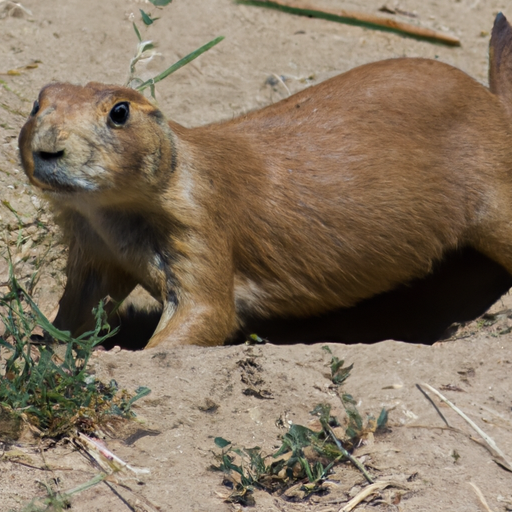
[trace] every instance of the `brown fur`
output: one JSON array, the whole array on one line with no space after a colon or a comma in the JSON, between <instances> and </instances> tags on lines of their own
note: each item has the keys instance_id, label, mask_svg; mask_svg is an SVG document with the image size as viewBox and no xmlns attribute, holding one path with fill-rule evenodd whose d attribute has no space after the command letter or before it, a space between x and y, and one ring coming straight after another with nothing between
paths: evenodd
<instances>
[{"instance_id":1,"label":"brown fur","mask_svg":"<svg viewBox=\"0 0 512 512\"><path fill-rule=\"evenodd\" d=\"M91 309L106 295L122 301L139 282L163 305L162 317L148 348L161 343L219 345L236 332L246 317L309 316L352 305L428 273L447 251L468 245L512 271L512 28L500 14L491 37L490 91L456 68L427 59L394 59L361 66L268 107L227 122L191 129L166 121L154 105L130 89L94 83L82 87L68 84L50 84L40 92L38 112L31 116L19 135L23 166L32 183L47 192L70 244L66 286L55 325L78 333L91 324ZM115 126L107 119L113 106L122 101L130 104L130 117L124 126Z\"/></svg>"}]
</instances>

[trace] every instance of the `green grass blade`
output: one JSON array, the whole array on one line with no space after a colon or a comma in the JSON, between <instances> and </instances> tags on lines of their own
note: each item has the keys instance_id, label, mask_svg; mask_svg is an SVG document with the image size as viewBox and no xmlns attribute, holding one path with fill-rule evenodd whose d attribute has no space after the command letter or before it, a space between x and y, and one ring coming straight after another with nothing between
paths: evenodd
<instances>
[{"instance_id":1,"label":"green grass blade","mask_svg":"<svg viewBox=\"0 0 512 512\"><path fill-rule=\"evenodd\" d=\"M388 412L384 407L381 412L377 421L377 429L382 429L386 427L388 419Z\"/></svg>"},{"instance_id":2,"label":"green grass blade","mask_svg":"<svg viewBox=\"0 0 512 512\"><path fill-rule=\"evenodd\" d=\"M136 389L136 395L129 399L127 403L127 404L128 410L134 402L145 396L150 395L151 391L148 387L142 386Z\"/></svg>"},{"instance_id":3,"label":"green grass blade","mask_svg":"<svg viewBox=\"0 0 512 512\"><path fill-rule=\"evenodd\" d=\"M172 0L149 0L153 5L158 6L162 6L160 7L166 6L172 2Z\"/></svg>"},{"instance_id":4,"label":"green grass blade","mask_svg":"<svg viewBox=\"0 0 512 512\"><path fill-rule=\"evenodd\" d=\"M136 25L133 21L133 27L137 37L140 43L141 41L142 43L142 38L137 26Z\"/></svg>"},{"instance_id":5,"label":"green grass blade","mask_svg":"<svg viewBox=\"0 0 512 512\"><path fill-rule=\"evenodd\" d=\"M180 60L158 75L153 78L148 80L136 88L140 93L145 89L157 83L198 57L202 54L210 49L214 46L221 42L224 38L224 36L220 36L206 44L201 47Z\"/></svg>"},{"instance_id":6,"label":"green grass blade","mask_svg":"<svg viewBox=\"0 0 512 512\"><path fill-rule=\"evenodd\" d=\"M13 274L11 277L12 286L22 292L26 300L31 308L35 314L38 325L46 331L53 337L59 341L66 343L70 342L72 339L71 335L69 331L62 331L53 326L50 322L40 310L30 296L18 282Z\"/></svg>"}]
</instances>

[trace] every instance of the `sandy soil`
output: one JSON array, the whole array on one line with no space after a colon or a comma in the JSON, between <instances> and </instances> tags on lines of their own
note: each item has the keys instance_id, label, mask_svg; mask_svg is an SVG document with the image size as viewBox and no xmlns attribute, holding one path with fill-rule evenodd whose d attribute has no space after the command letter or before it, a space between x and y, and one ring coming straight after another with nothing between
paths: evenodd
<instances>
[{"instance_id":1,"label":"sandy soil","mask_svg":"<svg viewBox=\"0 0 512 512\"><path fill-rule=\"evenodd\" d=\"M106 439L109 448L132 465L151 470L141 483L126 478L115 490L103 484L76 496L71 507L76 511L135 510L217 511L240 510L239 506L224 503L222 497L228 494L220 475L207 470L214 461L214 437L221 436L240 446L260 446L268 452L278 445L283 429L278 419L306 424L315 405L327 401L341 415L340 406L329 388L327 356L320 345L267 346L241 346L214 348L183 347L156 354L115 350L96 354L92 369L105 379L115 378L121 387L132 390L143 384L153 391L135 407L142 427L154 432L135 441L123 428ZM507 296L493 307L494 314L465 326L450 340L430 347L387 340L373 345L330 345L334 354L355 366L345 388L358 399L361 412L377 414L383 406L390 410L390 431L356 450L379 479L390 479L403 485L383 491L372 503L360 505L358 510L465 511L485 510L469 483L478 485L493 511L512 510L512 475L496 464L484 448L468 438L469 427L447 407L441 408L451 426L462 431L444 429L442 420L414 385L424 381L440 389L493 438L504 453L512 459L512 414L510 300ZM147 72L153 74L219 34L227 37L221 44L158 86L158 101L163 111L186 127L228 118L281 99L293 92L361 64L383 58L414 56L435 58L461 68L481 82L486 83L488 36L496 13L501 10L512 19L512 11L507 0L404 0L399 8L417 14L416 20L403 16L403 20L459 35L463 46L455 49L382 32L234 4L231 0L176 0L160 14L163 18L149 31L162 53ZM5 241L13 250L17 274L26 285L37 269L41 268L34 294L45 312L52 312L62 291L65 254L44 202L26 182L17 156L17 135L41 86L52 80L77 82L98 81L124 83L136 40L128 17L145 2L122 0L22 1L31 14L6 10L8 2L0 2L0 194L4 207L0 211L0 222ZM23 503L42 492L39 481L57 482L60 489L68 489L92 477L96 470L69 445L61 444L41 453L37 446L21 443L17 446L0 445L0 496L0 510L19 509ZM332 477L330 493L298 504L257 491L255 509L263 511L337 511L365 485L362 476L350 466L341 466ZM261 387L272 394L267 401L244 394L243 369L239 362L251 358L258 362ZM376 13L384 0L318 0L318 5ZM23 450L24 459L4 455L12 449ZM20 237L17 218L5 204L17 212L25 226ZM268 78L276 75L286 77L286 87ZM0 281L5 281L6 269L0 266Z\"/></svg>"}]
</instances>

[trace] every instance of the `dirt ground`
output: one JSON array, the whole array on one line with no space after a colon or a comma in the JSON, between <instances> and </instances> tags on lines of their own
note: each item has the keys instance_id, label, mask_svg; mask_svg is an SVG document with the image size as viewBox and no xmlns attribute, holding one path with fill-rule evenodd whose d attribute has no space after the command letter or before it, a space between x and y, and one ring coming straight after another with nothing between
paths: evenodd
<instances>
[{"instance_id":1,"label":"dirt ground","mask_svg":"<svg viewBox=\"0 0 512 512\"><path fill-rule=\"evenodd\" d=\"M96 353L91 367L103 379L114 379L126 390L147 385L153 392L135 405L140 427L153 432L136 440L122 429L105 440L110 450L133 466L151 470L141 483L127 477L114 489L102 484L80 494L72 501L72 511L160 510L165 511L226 511L242 509L222 500L230 491L222 485L222 476L207 470L215 461L214 437L221 436L242 447L261 446L267 453L276 447L289 422L307 424L315 404L326 402L342 417L339 403L328 386L328 357L320 345L242 346L212 348L182 347L154 354L116 350ZM358 399L360 412L378 414L382 407L389 409L389 431L355 451L379 480L391 480L397 484L359 506L357 510L402 511L486 511L470 483L477 485L493 511L512 510L512 475L494 462L489 452L468 436L479 437L448 407L440 407L454 430L449 430L414 384L425 382L441 390L494 439L501 450L512 460L512 343L511 300L507 295L493 307L493 314L462 327L452 339L429 346L387 340L373 345L331 345L332 352L355 367L344 389ZM398 16L405 21L457 35L463 44L455 49L394 34L236 4L231 0L174 0L147 34L158 43L161 56L147 67L150 76L220 34L226 37L222 43L157 87L159 105L168 116L188 127L229 118L284 98L289 94L355 66L383 58L414 56L436 58L460 68L483 83L487 80L487 47L494 16L501 10L512 19L510 0L407 0L386 4L418 16ZM0 223L5 243L13 248L17 274L26 287L36 270L40 270L34 294L44 312L50 313L57 304L64 282L65 251L43 200L26 181L17 154L17 135L40 88L50 81L125 83L136 40L129 17L141 7L157 15L147 2L131 0L22 0L24 10L0 0ZM97 470L70 446L62 443L41 453L36 446L20 442L14 446L0 445L0 510L18 510L34 496L44 494L39 482L50 482L65 491L91 478ZM366 484L362 475L346 464L330 478L330 493L297 503L256 491L256 511L337 511ZM319 6L378 13L385 0L316 0ZM246 395L243 360L257 361L259 386L270 393L270 400ZM6 282L6 268L0 266L0 282ZM12 450L22 450L24 457L12 457ZM25 226L20 237L18 215ZM285 86L274 77L285 77Z\"/></svg>"}]
</instances>

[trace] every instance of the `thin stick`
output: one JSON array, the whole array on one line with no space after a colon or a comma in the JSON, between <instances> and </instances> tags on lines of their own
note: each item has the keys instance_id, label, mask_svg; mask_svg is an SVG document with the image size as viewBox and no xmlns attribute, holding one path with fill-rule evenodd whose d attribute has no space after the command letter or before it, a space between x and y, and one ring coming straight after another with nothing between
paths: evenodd
<instances>
[{"instance_id":1,"label":"thin stick","mask_svg":"<svg viewBox=\"0 0 512 512\"><path fill-rule=\"evenodd\" d=\"M302 3L299 6L295 0L237 0L238 3L258 6L272 8L293 14L319 18L344 23L359 25L365 25L381 29L409 35L416 38L428 40L452 46L461 46L460 39L454 36L430 29L391 19L364 13L343 10L339 9L335 10L319 10L315 6Z\"/></svg>"},{"instance_id":2,"label":"thin stick","mask_svg":"<svg viewBox=\"0 0 512 512\"><path fill-rule=\"evenodd\" d=\"M437 406L426 392L421 388L419 384L416 384L417 389L424 395L434 408L446 425L447 427L451 427L450 426L448 422Z\"/></svg>"},{"instance_id":3,"label":"thin stick","mask_svg":"<svg viewBox=\"0 0 512 512\"><path fill-rule=\"evenodd\" d=\"M489 506L486 501L484 496L480 489L474 484L474 483L470 482L469 483L473 488L483 507L485 508L486 512L493 512L493 511Z\"/></svg>"},{"instance_id":4,"label":"thin stick","mask_svg":"<svg viewBox=\"0 0 512 512\"><path fill-rule=\"evenodd\" d=\"M457 413L480 435L491 449L495 457L495 461L507 470L512 471L512 464L507 459L505 455L497 446L494 440L479 427L464 413L438 391L428 384L424 383L422 385L428 388L432 392L438 396L440 400L447 404L449 406Z\"/></svg>"},{"instance_id":5,"label":"thin stick","mask_svg":"<svg viewBox=\"0 0 512 512\"><path fill-rule=\"evenodd\" d=\"M374 481L370 474L365 469L361 462L351 455L343 446L336 436L329 424L321 419L321 423L323 428L329 435L332 438L342 455L352 462L362 473L366 479L371 485Z\"/></svg>"}]
</instances>

